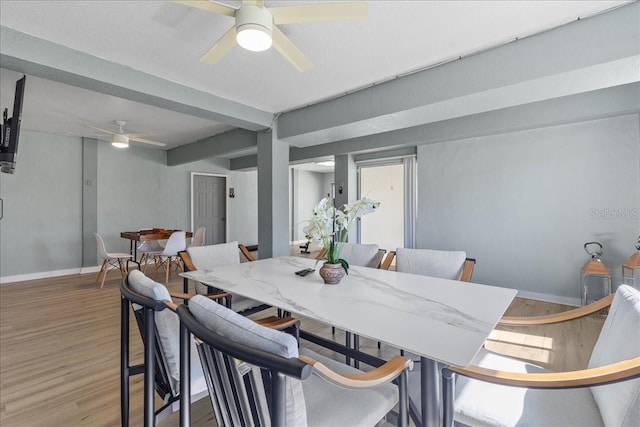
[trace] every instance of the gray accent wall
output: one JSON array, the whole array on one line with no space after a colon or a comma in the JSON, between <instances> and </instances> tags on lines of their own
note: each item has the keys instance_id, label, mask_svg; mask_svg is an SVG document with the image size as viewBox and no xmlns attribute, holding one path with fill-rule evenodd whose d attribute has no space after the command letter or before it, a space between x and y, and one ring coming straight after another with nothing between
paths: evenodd
<instances>
[{"instance_id":1,"label":"gray accent wall","mask_svg":"<svg viewBox=\"0 0 640 427\"><path fill-rule=\"evenodd\" d=\"M21 131L15 175L0 174L0 196L4 201L4 214L0 239L0 277L29 273L36 273L81 267L82 259L82 155L82 138Z\"/></svg>"},{"instance_id":2,"label":"gray accent wall","mask_svg":"<svg viewBox=\"0 0 640 427\"><path fill-rule=\"evenodd\" d=\"M573 300L579 298L579 270L588 257L583 248L584 242L599 241L604 245L605 253L603 260L614 274L614 285L619 282L622 262L634 252L634 243L640 233L640 126L638 114L612 118L428 145L418 146L418 190L417 247L447 250L465 250L468 256L478 259L473 277L474 282L518 289L533 294L552 295Z\"/></svg>"},{"instance_id":3,"label":"gray accent wall","mask_svg":"<svg viewBox=\"0 0 640 427\"><path fill-rule=\"evenodd\" d=\"M198 172L228 175L228 186L236 188L236 199L229 203L228 240L257 243L257 204L256 173L229 171L229 159L210 159L174 166L166 166L166 151L131 146L125 150L116 149L106 142L98 141L93 149L79 138L26 131L22 131L19 156L15 175L0 174L0 195L4 200L4 217L1 221L0 248L0 279L15 276L43 273L71 273L83 267L97 266L94 230L103 236L107 249L112 252L129 252L129 242L119 237L121 231L150 227L190 229L190 172ZM92 181L90 189L84 188L88 180Z\"/></svg>"}]
</instances>

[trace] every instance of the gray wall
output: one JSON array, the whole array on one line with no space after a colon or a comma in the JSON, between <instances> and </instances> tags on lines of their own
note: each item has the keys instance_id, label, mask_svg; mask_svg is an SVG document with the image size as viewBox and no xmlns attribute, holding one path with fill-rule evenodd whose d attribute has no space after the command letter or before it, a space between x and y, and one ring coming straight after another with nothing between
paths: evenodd
<instances>
[{"instance_id":1,"label":"gray wall","mask_svg":"<svg viewBox=\"0 0 640 427\"><path fill-rule=\"evenodd\" d=\"M0 221L0 276L68 269L80 267L82 262L82 214L81 210L82 156L81 139L22 131L15 174L0 174L0 196L4 202L4 216Z\"/></svg>"},{"instance_id":2,"label":"gray wall","mask_svg":"<svg viewBox=\"0 0 640 427\"><path fill-rule=\"evenodd\" d=\"M48 134L22 131L19 155L15 175L0 174L0 195L4 200L4 217L0 222L0 277L77 269L82 266L82 143L80 138L65 137ZM257 243L257 197L254 172L232 172L228 170L228 160L204 160L174 167L166 166L165 151L132 147L126 150L117 150L107 143L99 142L97 153L97 230L103 235L108 251L129 251L129 242L119 237L121 231L153 226L168 228L190 229L190 171L228 175L228 186L236 188L236 199L228 199L228 240Z\"/></svg>"},{"instance_id":3,"label":"gray wall","mask_svg":"<svg viewBox=\"0 0 640 427\"><path fill-rule=\"evenodd\" d=\"M469 256L478 258L473 282L497 285L569 299L579 298L579 270L587 258L582 244L593 240L601 242L605 247L604 262L619 279L622 262L635 250L633 244L640 232L640 136L638 115L631 115L594 121L428 145L418 146L418 192L417 247L450 250L465 250Z\"/></svg>"},{"instance_id":4,"label":"gray wall","mask_svg":"<svg viewBox=\"0 0 640 427\"><path fill-rule=\"evenodd\" d=\"M297 169L293 169L293 197L292 204L293 214L292 219L293 237L292 241L298 241L305 240L305 233L302 231L311 217L313 209L324 196L326 198L324 182L324 176L325 174Z\"/></svg>"}]
</instances>

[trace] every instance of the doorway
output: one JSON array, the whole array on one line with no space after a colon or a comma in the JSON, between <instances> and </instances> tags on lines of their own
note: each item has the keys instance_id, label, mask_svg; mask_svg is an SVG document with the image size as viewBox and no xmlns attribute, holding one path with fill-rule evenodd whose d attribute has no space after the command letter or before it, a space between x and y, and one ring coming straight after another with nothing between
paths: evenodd
<instances>
[{"instance_id":1,"label":"doorway","mask_svg":"<svg viewBox=\"0 0 640 427\"><path fill-rule=\"evenodd\" d=\"M206 174L198 173L191 173L191 222L193 233L200 227L206 227L205 245L217 244L226 242L227 228L227 224L226 220L227 214L226 196L227 188L227 177L223 175Z\"/></svg>"},{"instance_id":2,"label":"doorway","mask_svg":"<svg viewBox=\"0 0 640 427\"><path fill-rule=\"evenodd\" d=\"M415 208L416 192L415 157L398 159L358 165L359 198L366 197L374 199L381 203L379 210L374 215L366 215L361 218L359 229L359 242L364 244L371 243L378 244L380 248L392 251L399 247L414 248Z\"/></svg>"}]
</instances>

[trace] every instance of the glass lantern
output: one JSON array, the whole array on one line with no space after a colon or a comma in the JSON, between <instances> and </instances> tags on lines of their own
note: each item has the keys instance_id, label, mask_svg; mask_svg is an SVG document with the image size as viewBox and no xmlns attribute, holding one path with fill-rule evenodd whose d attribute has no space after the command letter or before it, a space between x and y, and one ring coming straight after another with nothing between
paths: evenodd
<instances>
[{"instance_id":1,"label":"glass lantern","mask_svg":"<svg viewBox=\"0 0 640 427\"><path fill-rule=\"evenodd\" d=\"M638 242L636 245L637 252L633 254L623 263L622 268L622 272L623 284L628 285L640 290L640 237L638 237Z\"/></svg>"},{"instance_id":2,"label":"glass lantern","mask_svg":"<svg viewBox=\"0 0 640 427\"><path fill-rule=\"evenodd\" d=\"M597 242L589 242L584 245L585 251L590 255L591 259L585 263L581 269L581 302L582 306L590 304L611 294L611 274L608 268L604 265L600 259L603 253L603 246Z\"/></svg>"}]
</instances>

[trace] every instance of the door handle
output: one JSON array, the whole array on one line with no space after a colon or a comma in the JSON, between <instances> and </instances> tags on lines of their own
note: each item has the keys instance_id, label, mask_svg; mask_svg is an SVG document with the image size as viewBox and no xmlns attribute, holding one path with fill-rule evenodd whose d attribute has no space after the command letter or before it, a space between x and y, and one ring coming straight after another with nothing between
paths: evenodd
<instances>
[{"instance_id":1,"label":"door handle","mask_svg":"<svg viewBox=\"0 0 640 427\"><path fill-rule=\"evenodd\" d=\"M4 203L2 198L0 198L0 219L4 218L3 217L3 205Z\"/></svg>"}]
</instances>

